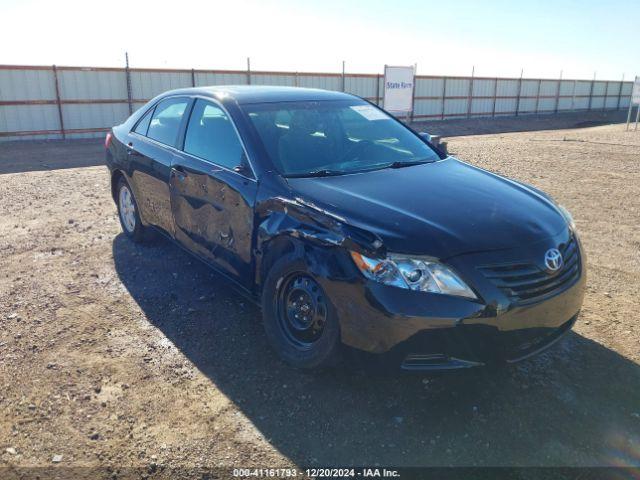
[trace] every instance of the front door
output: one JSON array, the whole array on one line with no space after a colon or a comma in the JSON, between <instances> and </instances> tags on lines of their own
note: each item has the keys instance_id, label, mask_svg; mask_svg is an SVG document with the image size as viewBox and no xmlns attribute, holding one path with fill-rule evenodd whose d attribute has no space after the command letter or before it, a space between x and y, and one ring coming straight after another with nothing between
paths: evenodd
<instances>
[{"instance_id":1,"label":"front door","mask_svg":"<svg viewBox=\"0 0 640 480\"><path fill-rule=\"evenodd\" d=\"M185 134L183 152L174 153L170 177L171 205L175 224L175 238L188 249L214 264L247 287L251 286L253 266L251 258L253 223L253 209L257 186L248 167L245 152L231 119L222 108L213 102L200 99L195 101Z\"/></svg>"}]
</instances>

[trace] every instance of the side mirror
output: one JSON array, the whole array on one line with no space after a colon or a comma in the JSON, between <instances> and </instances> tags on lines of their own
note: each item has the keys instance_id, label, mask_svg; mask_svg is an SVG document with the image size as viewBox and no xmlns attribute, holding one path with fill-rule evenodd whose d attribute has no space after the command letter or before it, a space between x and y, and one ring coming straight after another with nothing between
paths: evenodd
<instances>
[{"instance_id":1,"label":"side mirror","mask_svg":"<svg viewBox=\"0 0 640 480\"><path fill-rule=\"evenodd\" d=\"M423 138L428 141L433 145L441 152L445 155L448 155L447 142L440 139L443 138L439 135L432 135L426 132L420 132L419 135Z\"/></svg>"},{"instance_id":2,"label":"side mirror","mask_svg":"<svg viewBox=\"0 0 640 480\"><path fill-rule=\"evenodd\" d=\"M233 171L242 175L246 176L250 176L252 172L251 171L247 164L243 163L234 167L233 166Z\"/></svg>"},{"instance_id":3,"label":"side mirror","mask_svg":"<svg viewBox=\"0 0 640 480\"><path fill-rule=\"evenodd\" d=\"M247 177L251 177L253 174L252 170L249 165L247 156L244 149L241 154L240 162L237 166L233 167L233 171Z\"/></svg>"}]
</instances>

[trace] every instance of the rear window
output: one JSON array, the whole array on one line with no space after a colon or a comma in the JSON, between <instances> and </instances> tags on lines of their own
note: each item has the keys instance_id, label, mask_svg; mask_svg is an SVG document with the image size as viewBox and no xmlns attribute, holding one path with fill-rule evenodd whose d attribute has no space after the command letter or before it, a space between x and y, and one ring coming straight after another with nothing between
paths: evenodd
<instances>
[{"instance_id":1,"label":"rear window","mask_svg":"<svg viewBox=\"0 0 640 480\"><path fill-rule=\"evenodd\" d=\"M189 102L189 98L173 98L162 101L158 104L155 109L148 128L147 136L152 139L164 144L173 146L176 142L183 115Z\"/></svg>"},{"instance_id":2,"label":"rear window","mask_svg":"<svg viewBox=\"0 0 640 480\"><path fill-rule=\"evenodd\" d=\"M151 119L154 109L150 109L138 123L134 131L136 133L141 135L146 136Z\"/></svg>"}]
</instances>

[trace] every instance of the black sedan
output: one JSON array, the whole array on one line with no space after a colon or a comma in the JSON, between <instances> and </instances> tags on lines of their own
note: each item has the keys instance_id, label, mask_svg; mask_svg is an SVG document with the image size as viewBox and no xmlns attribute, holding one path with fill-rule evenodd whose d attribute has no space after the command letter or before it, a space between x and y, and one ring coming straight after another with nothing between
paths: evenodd
<instances>
[{"instance_id":1,"label":"black sedan","mask_svg":"<svg viewBox=\"0 0 640 480\"><path fill-rule=\"evenodd\" d=\"M157 96L106 136L106 160L111 176L112 193L125 234L138 243L159 232L204 261L261 304L267 339L283 360L298 368L313 369L335 364L346 346L375 354L408 370L439 370L513 362L545 349L571 328L581 307L585 286L585 258L570 214L543 192L460 161L373 104L349 94L319 90L279 87L231 86L174 90Z\"/></svg>"}]
</instances>

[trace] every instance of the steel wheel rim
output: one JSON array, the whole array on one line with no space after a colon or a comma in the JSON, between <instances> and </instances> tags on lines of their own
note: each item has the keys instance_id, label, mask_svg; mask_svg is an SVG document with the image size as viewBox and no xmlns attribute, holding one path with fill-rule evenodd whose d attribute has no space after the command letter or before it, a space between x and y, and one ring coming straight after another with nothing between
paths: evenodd
<instances>
[{"instance_id":1,"label":"steel wheel rim","mask_svg":"<svg viewBox=\"0 0 640 480\"><path fill-rule=\"evenodd\" d=\"M292 274L283 284L279 291L278 300L278 322L288 342L299 349L309 349L320 339L324 331L328 312L325 295L319 284L308 275L300 274Z\"/></svg>"},{"instance_id":2,"label":"steel wheel rim","mask_svg":"<svg viewBox=\"0 0 640 480\"><path fill-rule=\"evenodd\" d=\"M126 230L131 233L135 230L136 223L135 210L135 205L133 202L133 198L130 191L127 186L123 186L120 190L119 195L119 205L120 217Z\"/></svg>"}]
</instances>

